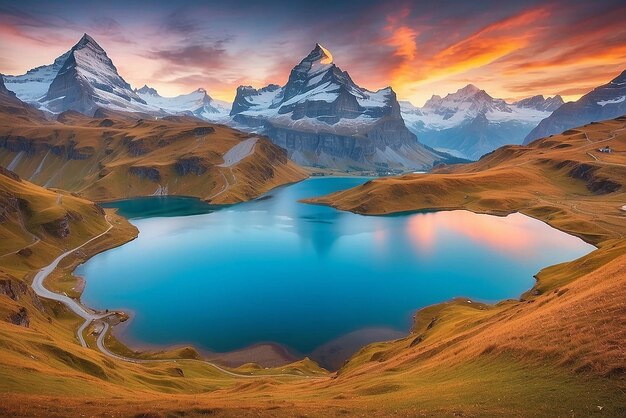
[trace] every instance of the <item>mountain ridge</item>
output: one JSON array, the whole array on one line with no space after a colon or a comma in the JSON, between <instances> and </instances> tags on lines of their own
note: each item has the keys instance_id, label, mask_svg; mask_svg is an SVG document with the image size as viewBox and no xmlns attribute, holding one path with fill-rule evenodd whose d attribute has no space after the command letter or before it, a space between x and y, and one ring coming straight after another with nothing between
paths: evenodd
<instances>
[{"instance_id":1,"label":"mountain ridge","mask_svg":"<svg viewBox=\"0 0 626 418\"><path fill-rule=\"evenodd\" d=\"M609 82L595 88L576 101L567 103L560 107L548 117L540 122L525 138L523 143L527 144L537 139L551 135L592 122L613 118L626 114L626 69Z\"/></svg>"},{"instance_id":2,"label":"mountain ridge","mask_svg":"<svg viewBox=\"0 0 626 418\"><path fill-rule=\"evenodd\" d=\"M525 136L542 120L563 102L560 96L549 97L535 96L508 104L504 99L494 98L485 91L470 83L464 87L443 97L434 94L422 107L415 107L409 102L401 102L402 115L409 129L421 138L422 142L436 149L453 153L473 160L503 145L522 143Z\"/></svg>"}]
</instances>

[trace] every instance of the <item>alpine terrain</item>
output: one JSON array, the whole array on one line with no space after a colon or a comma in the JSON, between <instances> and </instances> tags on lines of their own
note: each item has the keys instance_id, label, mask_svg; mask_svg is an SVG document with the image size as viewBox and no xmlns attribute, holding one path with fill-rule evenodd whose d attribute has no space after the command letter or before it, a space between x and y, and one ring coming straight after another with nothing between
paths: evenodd
<instances>
[{"instance_id":1,"label":"alpine terrain","mask_svg":"<svg viewBox=\"0 0 626 418\"><path fill-rule=\"evenodd\" d=\"M474 85L470 84L465 87L443 97L434 94L420 109L407 102L401 102L402 115L409 129L419 137L422 142L436 149L466 158L475 160L501 146L509 144L521 144L524 138L540 121L548 116L564 102L559 95L552 97L535 96L513 103L508 103L501 99L494 98Z\"/></svg>"},{"instance_id":2,"label":"alpine terrain","mask_svg":"<svg viewBox=\"0 0 626 418\"><path fill-rule=\"evenodd\" d=\"M239 86L230 114L238 127L260 131L268 135L272 141L287 150L290 158L296 162L305 165L348 169L427 169L439 162L453 161L449 156L423 146L407 128L400 113L400 107L393 89L389 87L373 92L356 85L349 75L334 64L332 53L317 43L315 48L292 70L287 83L282 87L272 84L260 89L244 86Z\"/></svg>"}]
</instances>

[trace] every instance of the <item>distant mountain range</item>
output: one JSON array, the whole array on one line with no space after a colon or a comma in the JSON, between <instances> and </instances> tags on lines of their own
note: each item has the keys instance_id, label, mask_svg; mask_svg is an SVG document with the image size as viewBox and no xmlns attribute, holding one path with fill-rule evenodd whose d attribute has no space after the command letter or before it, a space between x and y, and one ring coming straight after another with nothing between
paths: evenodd
<instances>
[{"instance_id":1,"label":"distant mountain range","mask_svg":"<svg viewBox=\"0 0 626 418\"><path fill-rule=\"evenodd\" d=\"M564 104L548 117L541 121L525 138L524 145L537 139L562 132L568 129L587 124L591 122L605 120L618 117L626 114L626 71L624 71L608 83L600 86L583 96L577 101Z\"/></svg>"},{"instance_id":2,"label":"distant mountain range","mask_svg":"<svg viewBox=\"0 0 626 418\"><path fill-rule=\"evenodd\" d=\"M501 99L494 98L474 85L470 84L454 93L442 97L435 95L420 108L406 102L401 103L402 115L409 128L424 143L439 150L445 151L464 158L475 159L506 144L521 144L527 134L542 120L563 104L562 98L558 96L547 98L536 96L512 103L508 103Z\"/></svg>"},{"instance_id":3,"label":"distant mountain range","mask_svg":"<svg viewBox=\"0 0 626 418\"><path fill-rule=\"evenodd\" d=\"M288 151L290 157L299 164L347 169L428 169L438 162L449 162L453 160L450 156L423 146L407 128L402 118L395 92L389 87L373 92L356 85L347 72L334 65L332 53L319 44L292 70L285 86L269 85L260 89L244 86L239 86L230 114L235 122L245 129L255 129L268 135L274 142Z\"/></svg>"},{"instance_id":4,"label":"distant mountain range","mask_svg":"<svg viewBox=\"0 0 626 418\"><path fill-rule=\"evenodd\" d=\"M145 85L141 88L133 91L150 106L166 113L179 114L185 114L207 120L212 121L216 121L227 117L230 110L230 103L215 100L210 97L205 89L200 88L190 93L172 97L163 97L153 88Z\"/></svg>"},{"instance_id":5,"label":"distant mountain range","mask_svg":"<svg viewBox=\"0 0 626 418\"><path fill-rule=\"evenodd\" d=\"M593 121L613 118L626 113L626 72L589 93L576 102L564 104L560 96L544 98L540 95L510 103L492 96L472 84L444 97L434 95L420 108L408 102L398 102L395 92L389 87L373 92L355 84L348 73L335 65L332 54L319 44L292 70L284 87L273 84L257 89L250 86L239 86L232 104L213 99L203 88L175 97L164 97L147 85L135 90L122 77L104 49L86 33L78 43L51 64L38 67L18 76L3 76L4 84L19 99L46 113L59 114L70 110L93 116L101 109L119 112L132 112L140 116L163 117L170 115L185 115L222 123L247 131L265 134L276 144L287 150L290 158L303 165L344 170L366 170L391 171L426 170L437 164L458 162L462 159L477 159L503 145L524 143Z\"/></svg>"}]
</instances>

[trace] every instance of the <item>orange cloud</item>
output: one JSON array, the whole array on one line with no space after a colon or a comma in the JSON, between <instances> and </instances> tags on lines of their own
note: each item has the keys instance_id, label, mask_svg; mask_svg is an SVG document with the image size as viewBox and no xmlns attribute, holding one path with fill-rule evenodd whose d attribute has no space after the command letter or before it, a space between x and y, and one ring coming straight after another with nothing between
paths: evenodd
<instances>
[{"instance_id":1,"label":"orange cloud","mask_svg":"<svg viewBox=\"0 0 626 418\"><path fill-rule=\"evenodd\" d=\"M489 64L503 57L528 45L541 29L535 24L549 16L548 8L536 8L488 25L469 36L437 52L429 57L417 57L416 32L404 26L393 29L391 37L387 39L387 44L395 49L395 54L406 58L399 67L393 71L394 86L400 93L404 93L422 84L454 75ZM397 21L391 20L390 25Z\"/></svg>"}]
</instances>

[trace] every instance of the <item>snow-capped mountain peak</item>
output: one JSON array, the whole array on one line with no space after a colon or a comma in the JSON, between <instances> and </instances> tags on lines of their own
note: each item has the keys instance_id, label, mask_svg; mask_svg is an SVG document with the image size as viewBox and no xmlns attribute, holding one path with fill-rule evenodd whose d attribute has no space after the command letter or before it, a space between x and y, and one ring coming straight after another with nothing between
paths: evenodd
<instances>
[{"instance_id":1,"label":"snow-capped mountain peak","mask_svg":"<svg viewBox=\"0 0 626 418\"><path fill-rule=\"evenodd\" d=\"M104 52L104 50L91 36L86 33L84 33L84 34L77 44L74 45L73 50L81 49L87 47L97 50L101 52Z\"/></svg>"},{"instance_id":2,"label":"snow-capped mountain peak","mask_svg":"<svg viewBox=\"0 0 626 418\"><path fill-rule=\"evenodd\" d=\"M389 87L373 92L356 85L348 73L336 66L331 52L318 43L309 54L292 69L287 82L283 87L273 86L257 89L247 86L239 86L231 111L232 121L239 123L243 129L252 129L265 133L277 144L286 149L295 161L306 165L364 167L400 167L413 169L426 167L435 160L448 158L424 148L407 129L400 115L400 108L394 91Z\"/></svg>"},{"instance_id":3,"label":"snow-capped mountain peak","mask_svg":"<svg viewBox=\"0 0 626 418\"><path fill-rule=\"evenodd\" d=\"M139 97L146 101L148 105L161 111L172 114L187 114L208 120L221 120L227 116L228 109L220 103L218 103L212 99L204 88L199 88L190 93L172 97L166 97L160 96L156 90L145 85L142 88L135 90Z\"/></svg>"},{"instance_id":4,"label":"snow-capped mountain peak","mask_svg":"<svg viewBox=\"0 0 626 418\"><path fill-rule=\"evenodd\" d=\"M551 112L555 110L559 107L564 103L560 95L555 95L554 97L550 97L546 98L542 95L538 95L523 99L513 103L513 105L524 108L530 108L538 110L547 111Z\"/></svg>"},{"instance_id":5,"label":"snow-capped mountain peak","mask_svg":"<svg viewBox=\"0 0 626 418\"><path fill-rule=\"evenodd\" d=\"M315 60L319 60L321 64L326 65L334 63L333 62L333 56L329 50L325 48L320 44L316 42L316 45L314 49L309 56L310 57L314 55L316 57L320 57Z\"/></svg>"},{"instance_id":6,"label":"snow-capped mountain peak","mask_svg":"<svg viewBox=\"0 0 626 418\"><path fill-rule=\"evenodd\" d=\"M92 114L99 108L141 113L162 116L169 114L187 114L213 121L226 119L230 107L229 103L213 100L204 88L200 88L190 93L174 97L162 97L157 90L147 85L135 90L118 74L117 69L103 48L89 34L84 34L78 42L67 52L56 59L53 64L38 67L21 76L4 76L8 89L17 93L18 98L53 113L59 113L69 110L74 110L87 114Z\"/></svg>"},{"instance_id":7,"label":"snow-capped mountain peak","mask_svg":"<svg viewBox=\"0 0 626 418\"><path fill-rule=\"evenodd\" d=\"M465 97L473 95L481 91L485 91L480 89L473 84L468 84L468 85L460 89L455 93L458 95L465 96Z\"/></svg>"},{"instance_id":8,"label":"snow-capped mountain peak","mask_svg":"<svg viewBox=\"0 0 626 418\"><path fill-rule=\"evenodd\" d=\"M402 104L402 116L410 130L428 145L439 149L457 153L471 159L476 159L485 153L505 144L521 143L525 135L562 103L560 96L545 99L542 95L513 103L508 103L502 99L495 98L472 83L452 93L448 94L444 97L433 95L422 108L411 106L407 103Z\"/></svg>"},{"instance_id":9,"label":"snow-capped mountain peak","mask_svg":"<svg viewBox=\"0 0 626 418\"><path fill-rule=\"evenodd\" d=\"M448 94L444 97L433 95L425 104L423 109L442 116L444 120L448 120L459 121L478 116L478 115L492 111L511 112L504 101L500 99L495 99L483 90L472 84L470 84L452 93Z\"/></svg>"},{"instance_id":10,"label":"snow-capped mountain peak","mask_svg":"<svg viewBox=\"0 0 626 418\"><path fill-rule=\"evenodd\" d=\"M42 105L51 111L56 113L68 110L75 110L87 114L93 114L99 107L103 107L115 110L141 112L149 111L145 101L138 96L131 88L129 84L118 74L117 69L103 48L88 34L84 34L77 44L73 46L68 57L52 82L45 96L41 99Z\"/></svg>"}]
</instances>

